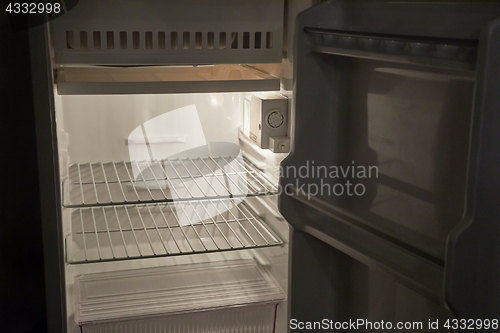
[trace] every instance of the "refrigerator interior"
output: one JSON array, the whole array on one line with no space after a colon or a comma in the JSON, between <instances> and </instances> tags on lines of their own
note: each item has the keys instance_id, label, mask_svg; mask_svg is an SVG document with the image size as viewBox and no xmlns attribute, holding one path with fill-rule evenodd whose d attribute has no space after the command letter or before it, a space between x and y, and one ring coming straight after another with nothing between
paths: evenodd
<instances>
[{"instance_id":1,"label":"refrigerator interior","mask_svg":"<svg viewBox=\"0 0 500 333\"><path fill-rule=\"evenodd\" d=\"M86 333L101 329L107 332L143 331L184 329L197 330L250 327L256 332L271 332L276 322L276 332L285 332L287 323L288 226L277 210L277 180L279 163L286 155L258 148L242 132L245 100L255 93L217 93L134 95L56 95L56 117L63 200L63 223L66 264L66 299L68 333L80 332L79 323Z\"/></svg>"}]
</instances>

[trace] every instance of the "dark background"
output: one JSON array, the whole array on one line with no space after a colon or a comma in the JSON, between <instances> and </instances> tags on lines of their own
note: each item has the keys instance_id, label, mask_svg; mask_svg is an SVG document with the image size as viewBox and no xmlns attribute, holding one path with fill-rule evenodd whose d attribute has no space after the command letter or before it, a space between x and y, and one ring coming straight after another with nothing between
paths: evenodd
<instances>
[{"instance_id":1,"label":"dark background","mask_svg":"<svg viewBox=\"0 0 500 333\"><path fill-rule=\"evenodd\" d=\"M47 332L46 326L43 254L38 182L35 129L30 64L28 31L12 32L7 15L3 10L0 14L0 191L0 333L39 333Z\"/></svg>"}]
</instances>

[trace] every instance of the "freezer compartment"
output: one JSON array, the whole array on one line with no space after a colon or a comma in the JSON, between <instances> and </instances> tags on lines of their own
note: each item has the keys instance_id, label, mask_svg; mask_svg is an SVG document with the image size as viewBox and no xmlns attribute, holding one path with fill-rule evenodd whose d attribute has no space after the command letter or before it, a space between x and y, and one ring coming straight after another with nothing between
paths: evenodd
<instances>
[{"instance_id":1,"label":"freezer compartment","mask_svg":"<svg viewBox=\"0 0 500 333\"><path fill-rule=\"evenodd\" d=\"M71 235L66 239L67 253L67 261L72 264L183 255L195 253L204 253L277 246L283 245L282 239L275 233L240 199L218 199L216 200L207 200L157 204L81 208L72 210L71 217Z\"/></svg>"},{"instance_id":2,"label":"freezer compartment","mask_svg":"<svg viewBox=\"0 0 500 333\"><path fill-rule=\"evenodd\" d=\"M71 10L52 21L52 29L54 60L56 64L135 65L212 64L229 63L276 63L281 62L283 50L284 0L255 0L251 2L243 0L215 0L211 1L191 0L179 1L171 0L129 1L116 3L112 1L88 0L81 2Z\"/></svg>"},{"instance_id":3,"label":"freezer compartment","mask_svg":"<svg viewBox=\"0 0 500 333\"><path fill-rule=\"evenodd\" d=\"M238 260L226 262L215 262L126 271L82 275L75 278L75 321L83 327L83 332L172 332L180 330L187 332L236 332L240 329L253 327L252 332L272 332L274 326L276 306L279 302L285 300L285 295L270 273L253 260Z\"/></svg>"},{"instance_id":4,"label":"freezer compartment","mask_svg":"<svg viewBox=\"0 0 500 333\"><path fill-rule=\"evenodd\" d=\"M194 200L212 198L225 198L277 194L277 185L272 183L263 173L247 160L237 156L213 157L184 158L148 161L117 162L73 164L69 169L69 178L65 181L64 188L65 207L76 207L119 204L124 203L147 203L165 201Z\"/></svg>"}]
</instances>

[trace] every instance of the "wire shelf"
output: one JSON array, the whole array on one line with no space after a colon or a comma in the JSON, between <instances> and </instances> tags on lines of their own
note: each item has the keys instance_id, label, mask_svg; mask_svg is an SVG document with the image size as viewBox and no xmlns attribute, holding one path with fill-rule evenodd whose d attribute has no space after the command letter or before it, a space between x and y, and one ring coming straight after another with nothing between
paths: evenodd
<instances>
[{"instance_id":1,"label":"wire shelf","mask_svg":"<svg viewBox=\"0 0 500 333\"><path fill-rule=\"evenodd\" d=\"M64 207L70 207L109 206L119 204L135 204L223 198L231 198L275 194L278 188L266 178L263 173L248 161L239 157L220 157L204 157L147 161L117 162L74 164L69 167L69 176L64 185Z\"/></svg>"},{"instance_id":2,"label":"wire shelf","mask_svg":"<svg viewBox=\"0 0 500 333\"><path fill-rule=\"evenodd\" d=\"M72 209L72 234L67 240L68 252L67 262L73 264L145 258L250 249L283 245L283 241L239 199L215 199L190 202L162 203L138 205L123 205Z\"/></svg>"}]
</instances>

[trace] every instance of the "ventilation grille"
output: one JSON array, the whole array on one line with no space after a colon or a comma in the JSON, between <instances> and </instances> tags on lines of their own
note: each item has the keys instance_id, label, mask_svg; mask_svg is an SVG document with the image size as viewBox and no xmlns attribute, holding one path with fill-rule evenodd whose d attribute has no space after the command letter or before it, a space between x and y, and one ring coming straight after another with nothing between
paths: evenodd
<instances>
[{"instance_id":1,"label":"ventilation grille","mask_svg":"<svg viewBox=\"0 0 500 333\"><path fill-rule=\"evenodd\" d=\"M274 41L274 35L272 31L262 32L181 32L174 31L170 32L161 31L159 32L145 31L79 31L77 32L68 30L66 33L66 50L139 50L143 51L152 50L211 50L218 49L222 50L227 49L273 49Z\"/></svg>"},{"instance_id":2,"label":"ventilation grille","mask_svg":"<svg viewBox=\"0 0 500 333\"><path fill-rule=\"evenodd\" d=\"M127 2L113 7L112 2L87 0L65 15L53 21L53 34L56 63L61 64L145 65L245 63L260 63L281 62L283 33L283 0L254 1L234 0L199 1L193 0L178 1L168 0L153 0L145 2Z\"/></svg>"}]
</instances>

